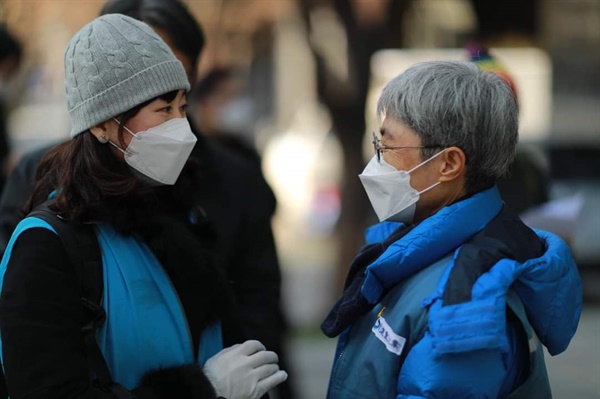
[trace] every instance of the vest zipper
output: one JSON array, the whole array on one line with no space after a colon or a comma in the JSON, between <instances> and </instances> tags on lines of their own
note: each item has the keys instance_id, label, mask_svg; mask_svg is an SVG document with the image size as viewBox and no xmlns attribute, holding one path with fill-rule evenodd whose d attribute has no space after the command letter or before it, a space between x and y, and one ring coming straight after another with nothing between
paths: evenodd
<instances>
[{"instance_id":1,"label":"vest zipper","mask_svg":"<svg viewBox=\"0 0 600 399\"><path fill-rule=\"evenodd\" d=\"M341 350L339 354L336 358L334 362L330 378L327 394L327 399L331 399L331 394L332 386L336 371L340 361L344 353L345 349L346 343L344 343L344 349Z\"/></svg>"}]
</instances>

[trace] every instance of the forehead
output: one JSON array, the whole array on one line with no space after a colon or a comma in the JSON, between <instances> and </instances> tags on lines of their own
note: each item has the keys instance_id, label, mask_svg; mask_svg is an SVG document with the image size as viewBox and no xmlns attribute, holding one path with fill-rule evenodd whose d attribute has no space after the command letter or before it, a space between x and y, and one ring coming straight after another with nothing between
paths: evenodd
<instances>
[{"instance_id":1,"label":"forehead","mask_svg":"<svg viewBox=\"0 0 600 399\"><path fill-rule=\"evenodd\" d=\"M391 117L387 116L382 123L380 130L382 141L402 143L404 145L420 145L420 138L414 131L403 123Z\"/></svg>"},{"instance_id":2,"label":"forehead","mask_svg":"<svg viewBox=\"0 0 600 399\"><path fill-rule=\"evenodd\" d=\"M183 89L179 89L176 94L171 100L165 99L158 97L154 99L144 106L142 109L147 108L157 107L157 106L161 107L167 104L181 104L181 102L187 100L187 92Z\"/></svg>"}]
</instances>

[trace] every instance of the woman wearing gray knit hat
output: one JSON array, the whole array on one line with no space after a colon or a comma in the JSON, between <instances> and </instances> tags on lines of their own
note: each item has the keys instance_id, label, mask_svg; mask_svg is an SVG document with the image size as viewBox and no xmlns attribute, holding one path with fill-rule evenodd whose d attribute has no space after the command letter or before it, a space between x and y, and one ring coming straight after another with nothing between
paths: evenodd
<instances>
[{"instance_id":1,"label":"woman wearing gray knit hat","mask_svg":"<svg viewBox=\"0 0 600 399\"><path fill-rule=\"evenodd\" d=\"M210 248L193 233L202 222L203 213L198 207L197 165L188 158L196 140L185 117L188 82L184 68L164 42L146 24L119 14L109 14L92 21L74 36L65 52L66 100L72 121L71 141L58 145L46 155L38 171L39 179L27 208L32 212L17 226L0 265L0 348L10 398L199 398L258 399L288 376L278 368L276 354L266 350L259 341L244 341L229 286L220 269L214 266Z\"/></svg>"}]
</instances>

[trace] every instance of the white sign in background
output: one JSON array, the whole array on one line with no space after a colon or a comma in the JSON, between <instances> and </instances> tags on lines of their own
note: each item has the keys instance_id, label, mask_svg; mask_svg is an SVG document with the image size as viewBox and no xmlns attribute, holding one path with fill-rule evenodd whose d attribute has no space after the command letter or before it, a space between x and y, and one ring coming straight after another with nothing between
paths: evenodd
<instances>
[{"instance_id":1,"label":"white sign in background","mask_svg":"<svg viewBox=\"0 0 600 399\"><path fill-rule=\"evenodd\" d=\"M551 128L552 114L552 66L550 58L546 52L537 48L492 48L488 51L507 71L514 81L518 95L520 110L520 141L525 142L541 142L548 138ZM467 49L391 49L380 51L374 54L371 60L371 86L366 108L369 131L378 129L375 112L377 100L385 84L414 64L421 62L436 60L469 60Z\"/></svg>"}]
</instances>

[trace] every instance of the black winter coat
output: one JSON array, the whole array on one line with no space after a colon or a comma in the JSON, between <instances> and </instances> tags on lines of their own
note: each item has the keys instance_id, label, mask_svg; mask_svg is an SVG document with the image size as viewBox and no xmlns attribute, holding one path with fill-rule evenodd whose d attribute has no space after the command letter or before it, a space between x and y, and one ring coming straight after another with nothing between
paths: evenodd
<instances>
[{"instance_id":1,"label":"black winter coat","mask_svg":"<svg viewBox=\"0 0 600 399\"><path fill-rule=\"evenodd\" d=\"M280 353L284 328L284 322L280 306L280 293L281 277L271 225L271 221L276 205L275 197L257 165L217 143L201 135L197 135L198 139L191 156L200 163L203 176L198 183L203 188L200 203L206 214L206 222L215 230L217 242L216 255L218 264L224 269L230 282L240 310L245 336L261 341L268 349ZM0 253L3 253L15 227L23 217L21 210L33 189L37 165L51 146L47 146L25 155L16 166L0 197Z\"/></svg>"},{"instance_id":2,"label":"black winter coat","mask_svg":"<svg viewBox=\"0 0 600 399\"><path fill-rule=\"evenodd\" d=\"M59 237L48 229L32 228L21 234L12 248L13 252L4 277L4 284L0 301L0 327L2 331L3 353L8 391L12 398L51 399L115 399L116 395L105 388L90 384L90 375L81 328L86 322L81 304L81 286L77 278L78 274L69 260ZM157 370L149 370L131 393L136 399L164 399L177 398L200 399L216 399L216 392L198 364L189 364ZM199 337L203 316L212 309L206 307L210 302L199 293L207 291L196 286L200 279L187 276L180 278L186 271L185 262L171 257L171 265L166 270L182 303L193 336Z\"/></svg>"},{"instance_id":3,"label":"black winter coat","mask_svg":"<svg viewBox=\"0 0 600 399\"><path fill-rule=\"evenodd\" d=\"M192 155L200 164L203 174L198 184L206 189L202 191L200 203L206 214L205 222L214 228L217 237L216 260L225 271L232 288L238 307L244 331L239 335L259 340L269 349L281 354L284 324L280 306L280 287L281 279L271 226L271 218L275 210L276 202L272 191L264 179L259 168L251 162L200 135ZM16 225L22 218L20 211L32 190L36 167L50 147L46 147L25 155L17 165L8 181L0 199L0 250L3 251Z\"/></svg>"}]
</instances>

